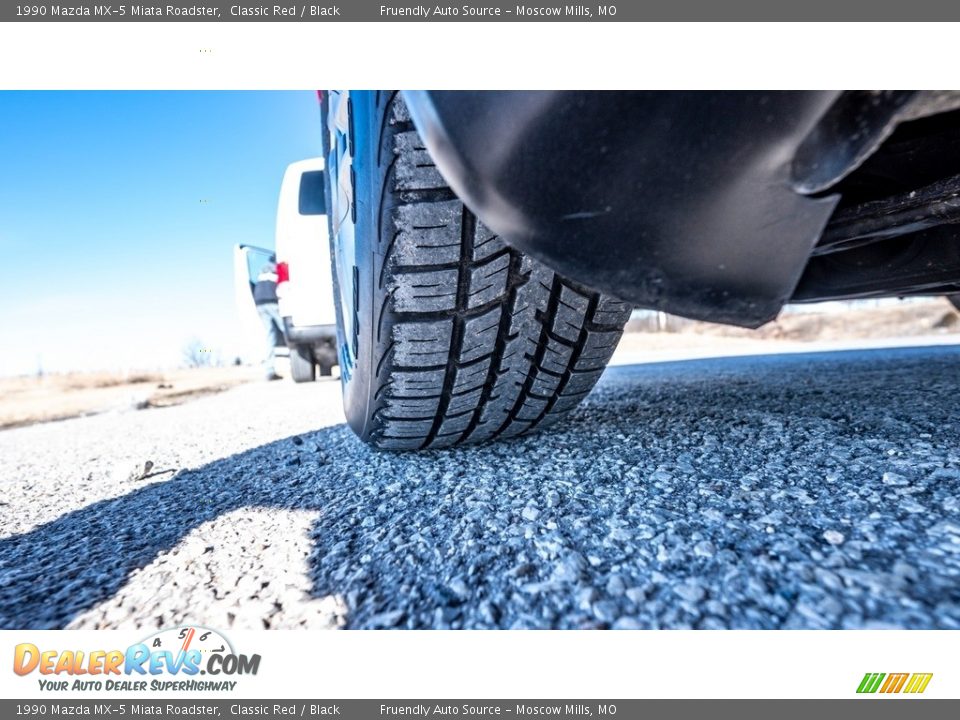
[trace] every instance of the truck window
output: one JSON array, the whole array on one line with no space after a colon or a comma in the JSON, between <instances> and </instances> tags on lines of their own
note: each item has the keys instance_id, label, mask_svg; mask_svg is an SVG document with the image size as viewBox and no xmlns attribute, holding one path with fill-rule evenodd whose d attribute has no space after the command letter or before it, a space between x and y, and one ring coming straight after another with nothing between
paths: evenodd
<instances>
[{"instance_id":1,"label":"truck window","mask_svg":"<svg viewBox=\"0 0 960 720\"><path fill-rule=\"evenodd\" d=\"M248 246L246 248L246 254L248 277L250 283L254 283L264 265L268 263L276 263L276 258L274 252Z\"/></svg>"},{"instance_id":2,"label":"truck window","mask_svg":"<svg viewBox=\"0 0 960 720\"><path fill-rule=\"evenodd\" d=\"M301 177L299 192L299 215L325 215L324 174L322 170L304 172Z\"/></svg>"}]
</instances>

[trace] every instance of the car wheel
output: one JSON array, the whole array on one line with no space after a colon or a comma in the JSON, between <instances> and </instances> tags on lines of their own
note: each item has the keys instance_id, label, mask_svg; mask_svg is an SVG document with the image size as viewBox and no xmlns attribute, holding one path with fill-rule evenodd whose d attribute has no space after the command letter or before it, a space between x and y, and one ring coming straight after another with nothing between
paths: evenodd
<instances>
[{"instance_id":1,"label":"car wheel","mask_svg":"<svg viewBox=\"0 0 960 720\"><path fill-rule=\"evenodd\" d=\"M460 202L436 169L409 116L401 96L394 92L324 93L331 209L331 237L341 374L347 423L363 439L381 449L426 449L514 436L545 425L573 409L591 391L611 356L632 309L625 303L563 279L539 262L508 246Z\"/></svg>"},{"instance_id":2,"label":"car wheel","mask_svg":"<svg viewBox=\"0 0 960 720\"><path fill-rule=\"evenodd\" d=\"M311 382L315 381L315 376L316 366L310 348L299 346L293 346L290 351L290 360L291 376L296 383Z\"/></svg>"}]
</instances>

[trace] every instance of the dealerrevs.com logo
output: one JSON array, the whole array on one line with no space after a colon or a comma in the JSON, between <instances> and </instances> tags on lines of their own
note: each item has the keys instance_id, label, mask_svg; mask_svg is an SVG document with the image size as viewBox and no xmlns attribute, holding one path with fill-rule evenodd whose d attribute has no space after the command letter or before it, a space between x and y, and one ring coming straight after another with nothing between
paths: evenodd
<instances>
[{"instance_id":1,"label":"dealerrevs.com logo","mask_svg":"<svg viewBox=\"0 0 960 720\"><path fill-rule=\"evenodd\" d=\"M230 642L219 631L195 626L163 630L129 646L124 650L107 650L45 649L31 643L22 643L15 646L13 669L19 677L36 674L40 689L46 691L233 691L237 684L236 676L257 675L262 656L237 653Z\"/></svg>"},{"instance_id":2,"label":"dealerrevs.com logo","mask_svg":"<svg viewBox=\"0 0 960 720\"><path fill-rule=\"evenodd\" d=\"M888 694L920 694L924 692L933 677L933 673L872 673L867 672L864 676L857 689L857 694L871 694L875 693Z\"/></svg>"}]
</instances>

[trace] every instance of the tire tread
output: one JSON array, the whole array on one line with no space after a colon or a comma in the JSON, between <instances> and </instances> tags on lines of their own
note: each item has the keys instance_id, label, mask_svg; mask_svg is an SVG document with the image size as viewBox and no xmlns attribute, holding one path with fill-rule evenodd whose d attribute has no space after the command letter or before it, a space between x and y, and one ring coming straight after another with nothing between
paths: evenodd
<instances>
[{"instance_id":1,"label":"tire tread","mask_svg":"<svg viewBox=\"0 0 960 720\"><path fill-rule=\"evenodd\" d=\"M377 155L383 177L379 220L381 253L377 253L377 324L375 400L368 440L378 447L401 450L435 448L515 436L545 425L571 411L588 394L611 357L632 309L625 303L576 285L505 243L460 202L444 182L412 124L401 97L393 93L380 107L382 135Z\"/></svg>"}]
</instances>

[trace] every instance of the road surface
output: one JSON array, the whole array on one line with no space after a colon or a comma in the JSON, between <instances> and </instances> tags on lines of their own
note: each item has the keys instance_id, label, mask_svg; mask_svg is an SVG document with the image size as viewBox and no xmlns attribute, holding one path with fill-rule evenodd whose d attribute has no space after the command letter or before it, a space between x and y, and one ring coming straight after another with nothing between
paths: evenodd
<instances>
[{"instance_id":1,"label":"road surface","mask_svg":"<svg viewBox=\"0 0 960 720\"><path fill-rule=\"evenodd\" d=\"M337 382L249 384L177 407L107 414L0 431L0 628L160 628L191 622L226 630L233 628L960 628L960 345L700 360L614 367L569 422L517 441L421 454L380 453L365 447L343 424Z\"/></svg>"}]
</instances>

